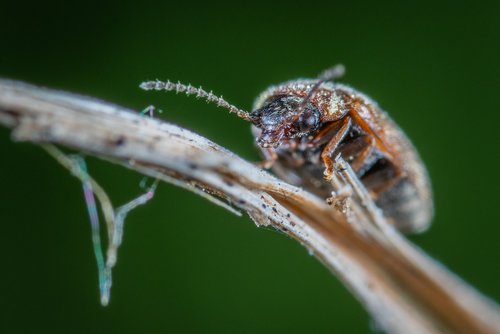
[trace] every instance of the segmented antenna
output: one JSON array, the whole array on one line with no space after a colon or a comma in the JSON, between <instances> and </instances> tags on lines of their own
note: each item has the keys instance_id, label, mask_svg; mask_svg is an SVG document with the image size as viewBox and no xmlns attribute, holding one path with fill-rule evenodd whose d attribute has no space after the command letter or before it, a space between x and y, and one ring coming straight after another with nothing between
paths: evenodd
<instances>
[{"instance_id":1,"label":"segmented antenna","mask_svg":"<svg viewBox=\"0 0 500 334\"><path fill-rule=\"evenodd\" d=\"M235 106L230 104L221 96L219 97L213 94L212 91L208 92L200 87L198 88L194 87L189 84L185 85L179 82L174 83L168 80L165 82L158 80L154 81L150 81L144 82L140 84L140 88L147 91L151 90L162 91L174 91L177 93L183 93L187 95L194 95L198 98L202 98L208 102L217 104L218 107L222 107L228 110L244 120L251 121L249 114L245 111L240 109Z\"/></svg>"},{"instance_id":2,"label":"segmented antenna","mask_svg":"<svg viewBox=\"0 0 500 334\"><path fill-rule=\"evenodd\" d=\"M337 79L343 76L345 72L345 68L343 64L338 64L324 71L318 76L318 80L310 90L308 94L299 107L297 111L297 117L300 117L301 112L302 112L313 95L319 88L322 83L333 80Z\"/></svg>"}]
</instances>

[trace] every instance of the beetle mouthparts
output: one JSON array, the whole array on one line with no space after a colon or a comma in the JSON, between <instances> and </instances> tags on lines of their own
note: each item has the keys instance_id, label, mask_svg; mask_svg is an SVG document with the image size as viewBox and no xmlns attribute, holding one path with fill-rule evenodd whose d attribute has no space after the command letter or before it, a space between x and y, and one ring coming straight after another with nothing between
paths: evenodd
<instances>
[{"instance_id":1,"label":"beetle mouthparts","mask_svg":"<svg viewBox=\"0 0 500 334\"><path fill-rule=\"evenodd\" d=\"M281 138L283 137L284 133L284 131L280 130L276 130L272 131L263 131L257 140L258 145L264 148L272 147L274 148L278 146L279 146Z\"/></svg>"}]
</instances>

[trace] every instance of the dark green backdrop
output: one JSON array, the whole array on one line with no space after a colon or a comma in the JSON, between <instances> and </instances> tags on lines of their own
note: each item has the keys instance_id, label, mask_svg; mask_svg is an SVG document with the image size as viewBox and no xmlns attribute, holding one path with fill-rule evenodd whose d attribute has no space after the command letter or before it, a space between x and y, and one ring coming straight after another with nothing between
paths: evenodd
<instances>
[{"instance_id":1,"label":"dark green backdrop","mask_svg":"<svg viewBox=\"0 0 500 334\"><path fill-rule=\"evenodd\" d=\"M0 10L0 75L100 97L139 110L152 103L165 110L161 117L196 131L251 160L258 159L247 124L218 108L181 96L146 93L137 89L140 81L154 78L180 80L214 90L242 108L250 109L254 96L271 84L303 76L314 76L325 68L342 61L348 68L344 81L373 97L409 133L431 172L435 194L436 216L431 230L411 239L485 293L500 301L499 222L499 65L500 53L499 2L402 3L398 1L349 4L345 1L261 4L185 4L146 1L105 3L26 1L3 1ZM90 230L80 184L33 144L11 142L7 129L0 129L0 226L0 333L153 333L369 333L369 317L339 282L298 244L279 233L256 228L248 218L238 218L188 192L162 184L153 201L130 215L116 270L110 306L104 309L99 304L96 269L90 241ZM91 173L106 187L117 205L139 194L139 175L96 160L89 160Z\"/></svg>"}]
</instances>

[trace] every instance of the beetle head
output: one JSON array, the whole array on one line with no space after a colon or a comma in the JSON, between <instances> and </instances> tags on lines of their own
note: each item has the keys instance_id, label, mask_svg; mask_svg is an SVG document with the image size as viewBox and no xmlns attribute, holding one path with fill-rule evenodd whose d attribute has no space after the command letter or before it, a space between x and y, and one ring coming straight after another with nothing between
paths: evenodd
<instances>
[{"instance_id":1,"label":"beetle head","mask_svg":"<svg viewBox=\"0 0 500 334\"><path fill-rule=\"evenodd\" d=\"M289 95L275 96L261 107L250 114L251 122L262 131L257 141L261 147L275 147L279 146L282 140L307 136L313 133L319 128L321 120L321 112L308 100L304 105L304 99L297 96Z\"/></svg>"}]
</instances>

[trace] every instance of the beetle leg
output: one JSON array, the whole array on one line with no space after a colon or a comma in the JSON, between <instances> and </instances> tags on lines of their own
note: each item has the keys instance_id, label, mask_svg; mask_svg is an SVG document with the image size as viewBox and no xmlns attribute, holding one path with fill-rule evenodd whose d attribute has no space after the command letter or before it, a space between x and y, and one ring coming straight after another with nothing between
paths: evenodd
<instances>
[{"instance_id":1,"label":"beetle leg","mask_svg":"<svg viewBox=\"0 0 500 334\"><path fill-rule=\"evenodd\" d=\"M273 148L265 148L259 147L264 157L264 160L256 163L256 165L260 168L268 169L272 167L278 158L277 154ZM252 135L256 138L261 135L261 130L254 125L252 125L251 129Z\"/></svg>"},{"instance_id":2,"label":"beetle leg","mask_svg":"<svg viewBox=\"0 0 500 334\"><path fill-rule=\"evenodd\" d=\"M335 129L340 127L338 120L337 122L332 122L319 131L315 136L314 134L314 138L307 143L307 147L315 147L319 145L328 141L329 140L325 138L331 131L335 131Z\"/></svg>"},{"instance_id":3,"label":"beetle leg","mask_svg":"<svg viewBox=\"0 0 500 334\"><path fill-rule=\"evenodd\" d=\"M264 156L264 160L257 163L259 167L266 169L270 169L274 164L278 158L278 156L273 148L261 148L262 152Z\"/></svg>"},{"instance_id":4,"label":"beetle leg","mask_svg":"<svg viewBox=\"0 0 500 334\"><path fill-rule=\"evenodd\" d=\"M330 182L334 190L331 197L327 198L327 203L334 206L341 212L348 213L349 201L353 193L352 186L338 179L337 173L334 173L331 178ZM367 168L366 163L367 159L373 151L375 145L373 138L367 136L365 137L358 138L363 144L361 150L357 152L356 156L350 163L351 168L357 175L364 173L363 169ZM339 156L335 160L341 159Z\"/></svg>"},{"instance_id":5,"label":"beetle leg","mask_svg":"<svg viewBox=\"0 0 500 334\"><path fill-rule=\"evenodd\" d=\"M373 151L375 147L375 142L373 138L371 137L367 137L364 139L365 143L365 144L361 150L358 154L350 164L352 169L356 172L356 174L360 175L360 170L362 175L363 175L367 168L370 168L370 166L365 166L365 163L367 159Z\"/></svg>"},{"instance_id":6,"label":"beetle leg","mask_svg":"<svg viewBox=\"0 0 500 334\"><path fill-rule=\"evenodd\" d=\"M325 169L324 174L326 180L330 181L332 177L334 169L334 165L333 163L332 156L335 151L348 132L350 128L351 124L351 118L348 116L341 120L342 125L337 133L332 137L323 150L321 154L321 157L325 165Z\"/></svg>"},{"instance_id":7,"label":"beetle leg","mask_svg":"<svg viewBox=\"0 0 500 334\"><path fill-rule=\"evenodd\" d=\"M363 206L367 214L371 217L370 221L374 223L379 229L386 230L387 225L383 217L382 211L378 208L366 188L361 182L359 178L356 175L351 166L339 155L335 159L335 169L344 182L350 186L352 190L354 195L360 200L360 204Z\"/></svg>"}]
</instances>

